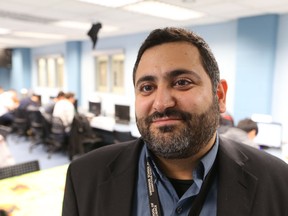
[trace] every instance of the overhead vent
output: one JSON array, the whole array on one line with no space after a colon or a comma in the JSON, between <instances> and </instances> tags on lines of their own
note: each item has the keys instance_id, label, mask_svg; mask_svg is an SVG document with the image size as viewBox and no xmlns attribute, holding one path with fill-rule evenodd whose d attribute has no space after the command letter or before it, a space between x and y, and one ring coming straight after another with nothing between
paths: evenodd
<instances>
[{"instance_id":1,"label":"overhead vent","mask_svg":"<svg viewBox=\"0 0 288 216\"><path fill-rule=\"evenodd\" d=\"M4 18L17 20L22 21L32 22L46 24L46 23L55 22L59 20L47 18L34 16L29 15L21 13L17 13L8 11L0 10L0 18Z\"/></svg>"}]
</instances>

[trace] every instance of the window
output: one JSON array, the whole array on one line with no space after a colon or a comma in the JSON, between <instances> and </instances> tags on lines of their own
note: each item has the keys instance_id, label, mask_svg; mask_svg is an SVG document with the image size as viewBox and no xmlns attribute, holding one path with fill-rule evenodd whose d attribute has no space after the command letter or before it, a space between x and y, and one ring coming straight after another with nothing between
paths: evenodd
<instances>
[{"instance_id":1,"label":"window","mask_svg":"<svg viewBox=\"0 0 288 216\"><path fill-rule=\"evenodd\" d=\"M57 56L51 56L49 57L42 57L37 60L37 83L38 87L61 88L62 88L64 84L64 61L63 57Z\"/></svg>"},{"instance_id":2,"label":"window","mask_svg":"<svg viewBox=\"0 0 288 216\"><path fill-rule=\"evenodd\" d=\"M124 60L125 56L124 56L123 52L103 53L103 52L100 54L96 54L95 58L96 72L95 70L96 76L96 91L103 92L119 93L123 93L124 91Z\"/></svg>"}]
</instances>

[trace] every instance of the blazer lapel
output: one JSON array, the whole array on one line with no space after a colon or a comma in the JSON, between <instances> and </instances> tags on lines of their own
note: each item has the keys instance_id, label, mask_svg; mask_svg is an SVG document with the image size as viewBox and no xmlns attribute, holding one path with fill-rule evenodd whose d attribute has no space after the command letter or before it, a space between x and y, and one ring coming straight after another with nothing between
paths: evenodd
<instances>
[{"instance_id":1,"label":"blazer lapel","mask_svg":"<svg viewBox=\"0 0 288 216\"><path fill-rule=\"evenodd\" d=\"M127 149L123 151L107 166L108 172L110 172L110 177L105 182L98 186L99 194L98 200L99 204L99 215L107 216L120 215L131 215L131 209L133 205L133 201L134 191L136 179L136 173L138 165L139 152L142 146L139 141L131 148Z\"/></svg>"},{"instance_id":2,"label":"blazer lapel","mask_svg":"<svg viewBox=\"0 0 288 216\"><path fill-rule=\"evenodd\" d=\"M220 216L225 216L229 215L238 216L246 216L250 215L251 210L257 185L257 178L245 168L245 164L249 158L242 152L232 145L240 145L237 143L231 142L220 138L220 144L219 148L218 161L219 164L218 169L218 192L217 215Z\"/></svg>"}]
</instances>

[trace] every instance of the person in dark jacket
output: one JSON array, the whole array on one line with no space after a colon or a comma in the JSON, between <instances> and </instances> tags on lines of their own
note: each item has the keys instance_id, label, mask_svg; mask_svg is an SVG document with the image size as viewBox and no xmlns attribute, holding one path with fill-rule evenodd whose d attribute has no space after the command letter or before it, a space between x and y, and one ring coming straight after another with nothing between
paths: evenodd
<instances>
[{"instance_id":1,"label":"person in dark jacket","mask_svg":"<svg viewBox=\"0 0 288 216\"><path fill-rule=\"evenodd\" d=\"M287 202L288 198L288 165L280 159L246 145L236 145L233 141L218 137L217 131L220 113L226 112L226 100L227 84L225 80L221 80L217 63L207 43L198 35L190 31L180 28L165 28L155 30L151 32L140 47L133 71L133 79L135 90L135 109L137 125L141 136L138 140L124 143L119 143L100 148L87 154L72 162L68 168L63 205L62 216L132 216L167 215L236 216L252 215L257 216L288 216Z\"/></svg>"}]
</instances>

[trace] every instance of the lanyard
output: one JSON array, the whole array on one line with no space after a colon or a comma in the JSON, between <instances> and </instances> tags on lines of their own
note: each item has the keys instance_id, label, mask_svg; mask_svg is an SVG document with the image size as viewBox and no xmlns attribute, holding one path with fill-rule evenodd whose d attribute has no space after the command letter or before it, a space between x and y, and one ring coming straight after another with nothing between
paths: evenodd
<instances>
[{"instance_id":1,"label":"lanyard","mask_svg":"<svg viewBox=\"0 0 288 216\"><path fill-rule=\"evenodd\" d=\"M216 175L216 160L208 173L205 178L203 183L202 184L200 191L196 197L193 201L193 205L189 213L189 216L198 216L200 213L205 201L205 199L212 185ZM149 205L151 216L161 216L160 202L159 201L158 191L155 184L151 167L148 161L146 160L145 159L146 165L146 178L148 194L149 201Z\"/></svg>"},{"instance_id":2,"label":"lanyard","mask_svg":"<svg viewBox=\"0 0 288 216\"><path fill-rule=\"evenodd\" d=\"M158 191L155 184L154 185L154 180L152 170L150 165L148 161L146 159L146 174L147 186L149 202L149 205L151 216L161 216L160 205L158 194Z\"/></svg>"}]
</instances>

